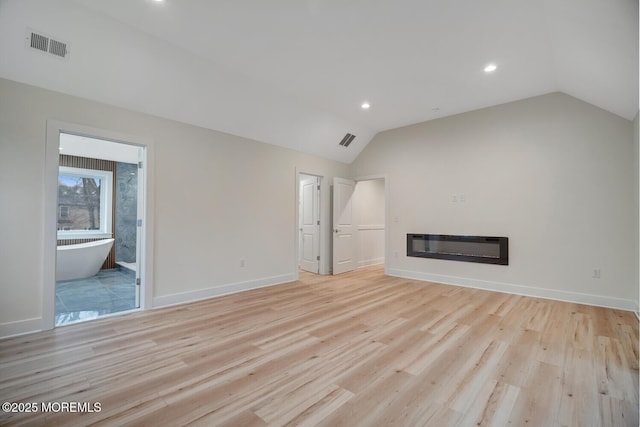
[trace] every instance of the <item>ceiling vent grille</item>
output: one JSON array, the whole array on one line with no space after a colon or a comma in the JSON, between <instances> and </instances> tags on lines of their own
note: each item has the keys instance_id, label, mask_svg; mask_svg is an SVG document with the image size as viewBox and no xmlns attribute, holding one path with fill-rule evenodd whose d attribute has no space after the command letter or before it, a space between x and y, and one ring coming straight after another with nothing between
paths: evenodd
<instances>
[{"instance_id":1,"label":"ceiling vent grille","mask_svg":"<svg viewBox=\"0 0 640 427\"><path fill-rule=\"evenodd\" d=\"M56 55L62 58L65 58L67 54L67 44L63 42L61 42L57 40L51 39L49 49L49 53Z\"/></svg>"},{"instance_id":2,"label":"ceiling vent grille","mask_svg":"<svg viewBox=\"0 0 640 427\"><path fill-rule=\"evenodd\" d=\"M347 133L344 138L343 138L339 144L339 145L344 147L348 147L355 138L355 135L348 133Z\"/></svg>"},{"instance_id":3,"label":"ceiling vent grille","mask_svg":"<svg viewBox=\"0 0 640 427\"><path fill-rule=\"evenodd\" d=\"M68 43L54 39L42 33L27 29L26 42L27 47L45 53L55 56L62 59L68 59L69 53Z\"/></svg>"},{"instance_id":4,"label":"ceiling vent grille","mask_svg":"<svg viewBox=\"0 0 640 427\"><path fill-rule=\"evenodd\" d=\"M30 47L44 52L48 52L48 50L49 38L39 34L35 33L31 33L30 38Z\"/></svg>"}]
</instances>

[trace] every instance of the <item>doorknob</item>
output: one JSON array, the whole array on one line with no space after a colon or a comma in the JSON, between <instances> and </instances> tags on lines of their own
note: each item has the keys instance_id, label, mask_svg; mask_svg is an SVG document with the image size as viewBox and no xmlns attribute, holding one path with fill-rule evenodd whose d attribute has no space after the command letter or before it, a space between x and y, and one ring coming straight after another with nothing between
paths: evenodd
<instances>
[{"instance_id":1,"label":"doorknob","mask_svg":"<svg viewBox=\"0 0 640 427\"><path fill-rule=\"evenodd\" d=\"M334 232L337 233L339 232L339 229L335 229Z\"/></svg>"}]
</instances>

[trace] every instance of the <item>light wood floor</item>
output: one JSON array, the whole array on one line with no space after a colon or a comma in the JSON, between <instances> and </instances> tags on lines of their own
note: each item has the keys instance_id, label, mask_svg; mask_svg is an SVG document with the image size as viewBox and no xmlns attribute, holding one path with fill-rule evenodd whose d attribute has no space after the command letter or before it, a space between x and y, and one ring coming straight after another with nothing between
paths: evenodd
<instances>
[{"instance_id":1,"label":"light wood floor","mask_svg":"<svg viewBox=\"0 0 640 427\"><path fill-rule=\"evenodd\" d=\"M335 277L302 274L300 281L189 304L62 327L55 330L0 341L0 402L100 402L100 413L0 414L0 425L86 425L90 424L170 426L174 425L259 426L267 425L384 426L512 425L523 426L638 426L638 322L634 313L395 278L386 277L378 266Z\"/></svg>"}]
</instances>

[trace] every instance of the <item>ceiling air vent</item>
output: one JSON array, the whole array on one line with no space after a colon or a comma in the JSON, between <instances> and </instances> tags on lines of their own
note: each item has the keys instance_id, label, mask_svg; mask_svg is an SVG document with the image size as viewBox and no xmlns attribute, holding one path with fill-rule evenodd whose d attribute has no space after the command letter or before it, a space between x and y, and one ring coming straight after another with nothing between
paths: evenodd
<instances>
[{"instance_id":1,"label":"ceiling air vent","mask_svg":"<svg viewBox=\"0 0 640 427\"><path fill-rule=\"evenodd\" d=\"M341 146L348 147L355 138L355 135L348 133L344 137L339 144Z\"/></svg>"},{"instance_id":2,"label":"ceiling air vent","mask_svg":"<svg viewBox=\"0 0 640 427\"><path fill-rule=\"evenodd\" d=\"M62 59L68 59L69 53L68 43L54 39L49 36L42 33L27 29L26 42L27 47L45 53L55 56Z\"/></svg>"},{"instance_id":3,"label":"ceiling air vent","mask_svg":"<svg viewBox=\"0 0 640 427\"><path fill-rule=\"evenodd\" d=\"M65 58L67 54L67 44L53 39L50 39L49 53L56 55L62 58Z\"/></svg>"},{"instance_id":4,"label":"ceiling air vent","mask_svg":"<svg viewBox=\"0 0 640 427\"><path fill-rule=\"evenodd\" d=\"M44 52L48 52L48 50L49 38L39 34L35 33L31 33L30 38L30 47Z\"/></svg>"}]
</instances>

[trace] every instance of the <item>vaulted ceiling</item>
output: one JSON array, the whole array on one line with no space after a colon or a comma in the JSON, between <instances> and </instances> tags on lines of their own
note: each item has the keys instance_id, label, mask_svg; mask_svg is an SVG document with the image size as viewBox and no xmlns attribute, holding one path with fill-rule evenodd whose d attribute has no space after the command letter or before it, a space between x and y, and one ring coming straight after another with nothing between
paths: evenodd
<instances>
[{"instance_id":1,"label":"vaulted ceiling","mask_svg":"<svg viewBox=\"0 0 640 427\"><path fill-rule=\"evenodd\" d=\"M638 111L638 2L634 0L289 0L163 0L0 0L0 76L77 96L351 163L376 132L555 91L563 92L631 120ZM71 52L67 61L46 57L24 47L27 27L68 43ZM357 136L348 149L337 145L347 132ZM489 62L498 66L492 74L482 71ZM365 101L372 106L366 111L360 107Z\"/></svg>"}]
</instances>

